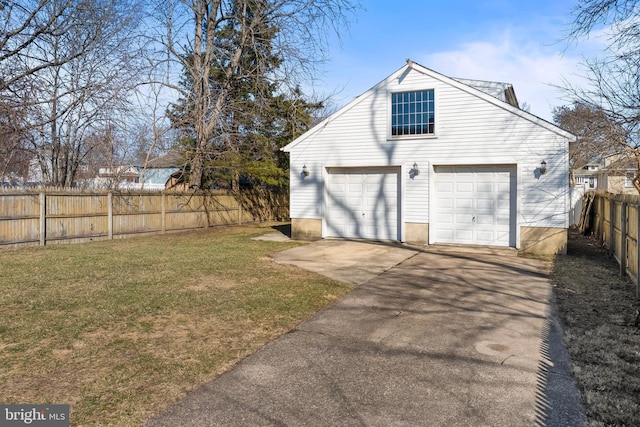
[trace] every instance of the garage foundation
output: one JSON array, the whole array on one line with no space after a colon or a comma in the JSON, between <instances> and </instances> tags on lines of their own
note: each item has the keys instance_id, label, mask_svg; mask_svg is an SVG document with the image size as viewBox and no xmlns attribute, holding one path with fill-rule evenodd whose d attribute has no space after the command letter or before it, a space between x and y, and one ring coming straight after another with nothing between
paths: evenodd
<instances>
[{"instance_id":1,"label":"garage foundation","mask_svg":"<svg viewBox=\"0 0 640 427\"><path fill-rule=\"evenodd\" d=\"M313 241L318 240L322 238L322 219L301 219L291 218L292 239L297 240Z\"/></svg>"},{"instance_id":2,"label":"garage foundation","mask_svg":"<svg viewBox=\"0 0 640 427\"><path fill-rule=\"evenodd\" d=\"M520 251L527 254L542 255L566 254L567 250L568 230L564 228L540 227L521 227L520 246Z\"/></svg>"},{"instance_id":3,"label":"garage foundation","mask_svg":"<svg viewBox=\"0 0 640 427\"><path fill-rule=\"evenodd\" d=\"M407 222L405 225L405 241L410 244L419 245L424 245L428 244L429 234L429 224L421 223L414 223Z\"/></svg>"}]
</instances>

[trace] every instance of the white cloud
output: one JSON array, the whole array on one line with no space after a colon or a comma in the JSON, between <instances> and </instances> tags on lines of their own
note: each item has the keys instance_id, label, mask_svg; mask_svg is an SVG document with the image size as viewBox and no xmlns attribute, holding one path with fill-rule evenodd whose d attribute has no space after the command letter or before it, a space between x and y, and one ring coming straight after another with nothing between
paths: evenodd
<instances>
[{"instance_id":1,"label":"white cloud","mask_svg":"<svg viewBox=\"0 0 640 427\"><path fill-rule=\"evenodd\" d=\"M551 110L555 107L569 103L554 85L562 85L564 79L574 82L577 78L580 68L581 55L563 53L560 45L545 46L536 42L527 41L514 37L510 30L486 40L465 43L455 50L425 54L418 62L441 73L452 77L505 82L513 84L516 94L521 105L526 102L530 107L530 112L547 120L551 120Z\"/></svg>"}]
</instances>

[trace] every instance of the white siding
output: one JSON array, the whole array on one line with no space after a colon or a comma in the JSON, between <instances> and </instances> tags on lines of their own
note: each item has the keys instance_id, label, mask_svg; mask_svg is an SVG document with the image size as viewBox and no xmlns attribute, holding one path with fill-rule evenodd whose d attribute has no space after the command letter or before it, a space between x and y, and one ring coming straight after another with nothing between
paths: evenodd
<instances>
[{"instance_id":1,"label":"white siding","mask_svg":"<svg viewBox=\"0 0 640 427\"><path fill-rule=\"evenodd\" d=\"M567 137L544 127L533 118L521 117L505 107L488 102L471 89L463 90L443 80L412 69L397 77L387 79L303 136L290 147L291 177L291 218L322 218L323 178L327 167L398 166L402 168L401 180L404 208L404 222L429 223L429 182L435 165L517 164L518 226L568 227L568 142ZM436 137L393 140L388 139L389 113L389 94L393 91L428 89L435 89L436 103ZM418 164L421 174L411 178L409 172L414 162ZM547 173L539 176L538 169L542 159L547 162ZM305 163L311 174L302 180L300 172Z\"/></svg>"}]
</instances>

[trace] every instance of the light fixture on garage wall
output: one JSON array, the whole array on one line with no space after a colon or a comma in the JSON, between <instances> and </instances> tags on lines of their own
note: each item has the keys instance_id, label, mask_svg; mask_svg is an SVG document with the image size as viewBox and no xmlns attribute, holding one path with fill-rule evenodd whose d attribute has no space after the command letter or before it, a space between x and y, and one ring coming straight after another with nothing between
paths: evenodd
<instances>
[{"instance_id":1,"label":"light fixture on garage wall","mask_svg":"<svg viewBox=\"0 0 640 427\"><path fill-rule=\"evenodd\" d=\"M414 162L413 166L412 167L411 172L413 176L418 176L420 172L418 167L417 163Z\"/></svg>"},{"instance_id":2,"label":"light fixture on garage wall","mask_svg":"<svg viewBox=\"0 0 640 427\"><path fill-rule=\"evenodd\" d=\"M540 164L540 174L545 174L547 170L547 164L545 160L542 160Z\"/></svg>"},{"instance_id":3,"label":"light fixture on garage wall","mask_svg":"<svg viewBox=\"0 0 640 427\"><path fill-rule=\"evenodd\" d=\"M306 165L307 164L303 165L302 172L303 176L305 177L309 176L309 171Z\"/></svg>"}]
</instances>

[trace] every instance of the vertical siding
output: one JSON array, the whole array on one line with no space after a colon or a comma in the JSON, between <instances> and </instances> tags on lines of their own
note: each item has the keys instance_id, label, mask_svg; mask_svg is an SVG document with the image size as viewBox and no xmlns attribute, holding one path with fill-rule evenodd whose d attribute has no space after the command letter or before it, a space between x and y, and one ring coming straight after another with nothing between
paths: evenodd
<instances>
[{"instance_id":1,"label":"vertical siding","mask_svg":"<svg viewBox=\"0 0 640 427\"><path fill-rule=\"evenodd\" d=\"M311 131L292 148L290 153L291 173L291 216L297 218L322 218L323 169L328 167L389 166L403 166L405 221L428 223L429 187L434 165L452 165L487 164L518 165L519 226L568 227L568 141L563 137L531 121L470 93L418 72L412 70L401 79L387 80L366 93L318 127ZM394 91L434 88L436 98L436 137L398 140L388 140L389 93ZM411 166L415 161L421 169L421 174L412 180L408 174ZM540 176L537 172L542 160L547 162L548 173ZM303 179L299 174L304 164L310 169L310 176Z\"/></svg>"}]
</instances>

